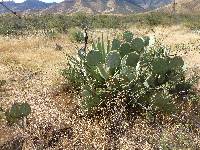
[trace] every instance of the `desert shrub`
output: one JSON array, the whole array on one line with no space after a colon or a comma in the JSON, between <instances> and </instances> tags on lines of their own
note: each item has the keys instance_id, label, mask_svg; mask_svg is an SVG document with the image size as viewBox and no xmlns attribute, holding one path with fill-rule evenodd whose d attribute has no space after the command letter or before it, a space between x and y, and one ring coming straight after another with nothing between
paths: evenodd
<instances>
[{"instance_id":1,"label":"desert shrub","mask_svg":"<svg viewBox=\"0 0 200 150\"><path fill-rule=\"evenodd\" d=\"M20 35L25 31L27 30L27 26L26 22L23 21L18 18L9 16L4 16L6 17L1 17L0 20L1 24L0 22L0 34L3 35Z\"/></svg>"},{"instance_id":2,"label":"desert shrub","mask_svg":"<svg viewBox=\"0 0 200 150\"><path fill-rule=\"evenodd\" d=\"M161 18L157 16L158 17L154 16L156 15L150 14L146 16L145 17L146 24L150 25L151 26L156 26L160 24L161 24Z\"/></svg>"},{"instance_id":3,"label":"desert shrub","mask_svg":"<svg viewBox=\"0 0 200 150\"><path fill-rule=\"evenodd\" d=\"M78 28L70 28L68 31L68 35L71 41L75 42L79 42L80 43L84 41L84 36L82 30Z\"/></svg>"},{"instance_id":4,"label":"desert shrub","mask_svg":"<svg viewBox=\"0 0 200 150\"><path fill-rule=\"evenodd\" d=\"M198 100L193 86L196 81L198 76L187 79L186 74L185 64L183 60L180 56L173 56L169 54L168 50L163 47L150 46L152 41L149 37L141 37L143 38L134 37L132 33L127 31L123 36L123 40L114 39L111 43L108 40L106 44L100 39L92 45L92 49L86 53L82 49L78 51L78 58L69 55L69 67L63 71L63 74L66 78L68 82L73 88L79 92L81 106L90 114L100 110L106 110L107 113L115 109L116 107L125 108L125 114L130 112L135 113L156 115L157 114L174 114L179 108L176 102Z\"/></svg>"},{"instance_id":5,"label":"desert shrub","mask_svg":"<svg viewBox=\"0 0 200 150\"><path fill-rule=\"evenodd\" d=\"M138 24L144 26L170 25L177 24L182 24L190 28L194 29L199 28L199 21L200 16L196 14L177 14L175 17L170 14L159 12L155 12L140 14L133 14L121 16L111 15L89 15L82 12L71 15L61 14L51 14L39 15L33 14L25 16L20 19L14 16L10 15L0 15L0 35L22 35L27 32L44 31L49 31L53 30L57 33L65 33L69 30L67 29L76 27L81 28L87 27L92 29L97 28L124 28L129 25Z\"/></svg>"},{"instance_id":6,"label":"desert shrub","mask_svg":"<svg viewBox=\"0 0 200 150\"><path fill-rule=\"evenodd\" d=\"M94 28L120 28L124 26L122 22L122 19L123 21L124 17L117 16L101 15L98 15L90 17L91 19L91 27Z\"/></svg>"}]
</instances>

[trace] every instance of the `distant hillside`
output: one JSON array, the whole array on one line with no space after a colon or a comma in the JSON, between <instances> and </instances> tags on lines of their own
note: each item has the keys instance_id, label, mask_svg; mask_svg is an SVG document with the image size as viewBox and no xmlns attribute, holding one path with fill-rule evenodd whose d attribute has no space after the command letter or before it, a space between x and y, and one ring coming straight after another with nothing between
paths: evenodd
<instances>
[{"instance_id":1,"label":"distant hillside","mask_svg":"<svg viewBox=\"0 0 200 150\"><path fill-rule=\"evenodd\" d=\"M142 12L154 9L170 3L172 1L170 0L65 0L65 1L52 6L42 11L45 12L66 12L68 13L82 11L90 13L125 13Z\"/></svg>"},{"instance_id":2,"label":"distant hillside","mask_svg":"<svg viewBox=\"0 0 200 150\"><path fill-rule=\"evenodd\" d=\"M6 2L4 2L4 4L13 10L18 12L35 11L40 11L43 13L70 13L82 11L89 13L131 13L135 12L135 13L139 12L143 12L158 8L165 5L170 3L172 1L170 0L66 0L60 3L47 3L37 0L26 0L25 2L21 3L16 3L12 1ZM6 9L1 6L0 7L0 13L2 13L9 12Z\"/></svg>"},{"instance_id":3,"label":"distant hillside","mask_svg":"<svg viewBox=\"0 0 200 150\"><path fill-rule=\"evenodd\" d=\"M194 13L192 14L196 13L200 13L200 0L176 0L176 12L179 13L187 13L185 14ZM158 11L165 12L170 12L168 13L172 12L172 4L167 4L169 5L166 5L158 9Z\"/></svg>"},{"instance_id":4,"label":"distant hillside","mask_svg":"<svg viewBox=\"0 0 200 150\"><path fill-rule=\"evenodd\" d=\"M14 11L18 12L33 11L37 11L48 8L49 7L52 5L56 4L54 3L47 3L37 0L26 0L25 2L21 3L16 3L12 1L6 1L2 4L6 5L6 6ZM10 12L2 6L0 4L0 13L5 13Z\"/></svg>"}]
</instances>

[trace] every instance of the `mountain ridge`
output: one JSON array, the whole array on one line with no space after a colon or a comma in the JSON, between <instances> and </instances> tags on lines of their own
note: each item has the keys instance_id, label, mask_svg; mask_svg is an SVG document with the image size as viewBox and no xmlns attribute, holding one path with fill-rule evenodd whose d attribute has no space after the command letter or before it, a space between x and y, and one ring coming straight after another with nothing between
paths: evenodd
<instances>
[{"instance_id":1,"label":"mountain ridge","mask_svg":"<svg viewBox=\"0 0 200 150\"><path fill-rule=\"evenodd\" d=\"M143 12L155 9L168 4L173 0L64 0L63 2L57 3L47 3L37 0L27 0L21 3L16 3L12 1L10 1L4 2L4 6L5 5L13 10L17 12L38 11L42 13L73 13L83 11L87 13L94 13L92 14L101 13L120 13L124 14L131 13ZM9 11L2 7L1 5L0 8L0 13L6 13Z\"/></svg>"}]
</instances>

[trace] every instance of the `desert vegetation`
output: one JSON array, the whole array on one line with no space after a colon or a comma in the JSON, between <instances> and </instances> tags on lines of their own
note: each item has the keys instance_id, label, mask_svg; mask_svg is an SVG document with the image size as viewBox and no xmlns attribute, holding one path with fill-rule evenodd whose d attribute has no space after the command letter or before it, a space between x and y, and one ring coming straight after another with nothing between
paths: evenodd
<instances>
[{"instance_id":1,"label":"desert vegetation","mask_svg":"<svg viewBox=\"0 0 200 150\"><path fill-rule=\"evenodd\" d=\"M20 35L31 34L43 31L48 35L59 33L67 33L70 28L76 28L74 27L83 28L86 26L91 29L101 28L116 29L116 28L125 29L134 24L135 25L146 27L149 26L149 27L162 25L163 26L170 26L180 24L189 28L192 30L199 30L200 26L199 20L200 16L197 14L194 15L190 14L177 14L175 17L170 14L166 13L153 12L151 13L139 14L125 15L121 16L113 15L91 15L83 13L79 13L72 15L57 14L57 15L53 14L43 15L37 16L39 15L29 15L24 17L20 19L15 16L7 14L8 15L1 15L0 18L1 25L0 28L0 35Z\"/></svg>"},{"instance_id":2,"label":"desert vegetation","mask_svg":"<svg viewBox=\"0 0 200 150\"><path fill-rule=\"evenodd\" d=\"M200 149L200 100L199 94L200 87L199 83L200 63L199 59L200 53L200 36L198 32L200 25L200 15L180 14L173 16L168 14L152 12L153 13L125 15L119 16L115 15L89 15L81 13L70 15L57 14L53 15L35 15L25 16L20 19L10 15L0 15L0 22L0 127L0 149L39 149L127 149ZM85 50L84 30L87 26L89 39Z\"/></svg>"}]
</instances>

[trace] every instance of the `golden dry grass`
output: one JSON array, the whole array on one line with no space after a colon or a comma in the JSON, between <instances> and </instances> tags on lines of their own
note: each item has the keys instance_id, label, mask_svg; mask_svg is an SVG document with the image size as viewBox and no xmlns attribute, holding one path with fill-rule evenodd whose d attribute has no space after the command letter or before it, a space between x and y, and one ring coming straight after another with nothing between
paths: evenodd
<instances>
[{"instance_id":1,"label":"golden dry grass","mask_svg":"<svg viewBox=\"0 0 200 150\"><path fill-rule=\"evenodd\" d=\"M33 138L38 137L45 142L44 131L47 126L53 126L53 128L58 129L64 127L71 127L73 130L73 135L71 139L64 138L60 144L65 150L72 149L84 150L87 149L108 149L108 144L109 138L104 129L104 122L93 121L85 118L78 118L79 109L76 101L74 101L73 96L65 93L61 85L65 82L60 74L60 70L66 67L66 59L64 53L75 54L75 45L68 40L63 34L57 38L53 40L43 36L36 36L21 38L10 38L0 37L0 80L2 79L7 81L6 86L4 86L5 91L0 93L0 105L5 109L15 102L22 102L27 101L31 106L32 112L29 118L30 123L25 131L15 126L11 127L6 126L6 124L2 122L0 128L0 145L15 135L20 134L27 136L27 140L23 148L32 150L35 149L33 143ZM140 119L139 119L132 125L128 126L128 132L120 138L119 148L128 150L137 148L138 149L156 149L160 144L160 148L187 149L196 149L200 148L200 132L198 128L194 130L190 131L189 124L188 122L188 127L180 123L171 125L168 123L162 126L154 126ZM199 43L196 41L200 40L200 36L190 33L190 31L179 26L174 26L170 28L156 27L154 31L145 29L139 30L135 27L130 28L137 35L152 35L158 37L163 43L168 44L173 47L178 43L190 43L195 42L197 47ZM200 66L200 50L194 50L183 56L190 66ZM96 37L100 36L102 32L107 34L111 39L114 35L103 30L93 32L92 37ZM63 46L63 50L58 52L55 48L56 43L57 43ZM196 125L200 125L200 119L197 118L197 122ZM116 34L121 34L118 30Z\"/></svg>"},{"instance_id":2,"label":"golden dry grass","mask_svg":"<svg viewBox=\"0 0 200 150\"><path fill-rule=\"evenodd\" d=\"M8 81L5 87L7 94L1 93L0 97L1 101L1 107L6 108L15 102L28 101L32 105L34 119L39 120L38 122L43 119L49 119L44 115L54 115L49 112L52 110L59 114L59 111L56 110L56 108L49 109L51 104L50 98L48 96L50 89L60 84L61 80L60 74L60 70L64 67L66 62L64 52L55 50L55 44L59 43L63 45L67 52L69 52L74 48L70 45L64 41L66 39L59 39L59 41L53 41L46 38L37 36L38 37L29 37L17 39L3 38L0 39L1 50L0 55L0 79ZM45 104L48 103L48 105ZM57 118L57 116L54 117Z\"/></svg>"}]
</instances>

